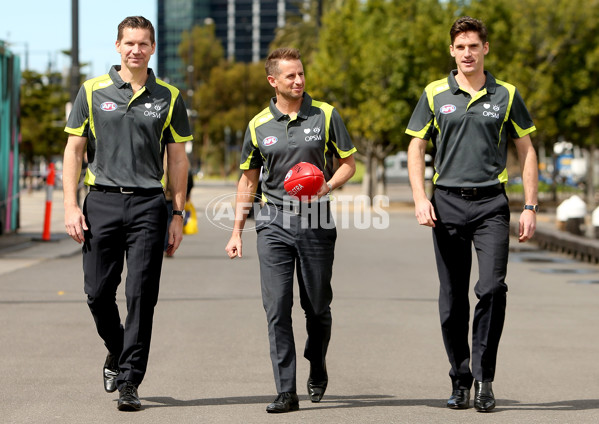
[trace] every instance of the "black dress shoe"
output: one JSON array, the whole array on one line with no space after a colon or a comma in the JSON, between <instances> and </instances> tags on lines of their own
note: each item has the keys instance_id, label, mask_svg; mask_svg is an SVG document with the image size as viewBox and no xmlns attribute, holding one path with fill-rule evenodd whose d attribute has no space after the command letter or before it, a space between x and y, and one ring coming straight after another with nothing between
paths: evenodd
<instances>
[{"instance_id":1,"label":"black dress shoe","mask_svg":"<svg viewBox=\"0 0 599 424\"><path fill-rule=\"evenodd\" d=\"M454 389L451 396L447 402L447 407L453 409L466 409L469 407L470 391L469 389Z\"/></svg>"},{"instance_id":2,"label":"black dress shoe","mask_svg":"<svg viewBox=\"0 0 599 424\"><path fill-rule=\"evenodd\" d=\"M328 383L328 375L326 369L326 365L323 367L316 367L311 365L310 370L310 375L307 382L307 389L310 400L314 403L320 402L326 390Z\"/></svg>"},{"instance_id":3,"label":"black dress shoe","mask_svg":"<svg viewBox=\"0 0 599 424\"><path fill-rule=\"evenodd\" d=\"M110 353L108 353L103 368L103 376L104 388L106 392L111 393L116 391L117 387L116 383L116 379L119 374L118 358Z\"/></svg>"},{"instance_id":4,"label":"black dress shoe","mask_svg":"<svg viewBox=\"0 0 599 424\"><path fill-rule=\"evenodd\" d=\"M299 410L299 400L297 394L294 392L284 392L279 394L274 401L265 408L268 413L284 413Z\"/></svg>"},{"instance_id":5,"label":"black dress shoe","mask_svg":"<svg viewBox=\"0 0 599 424\"><path fill-rule=\"evenodd\" d=\"M485 382L475 381L474 385L475 389L474 405L477 411L482 412L488 412L494 409L496 405L494 394L492 390L492 382Z\"/></svg>"},{"instance_id":6,"label":"black dress shoe","mask_svg":"<svg viewBox=\"0 0 599 424\"><path fill-rule=\"evenodd\" d=\"M141 403L139 399L136 386L131 382L127 381L123 387L119 392L120 396L118 400L117 408L121 411L136 411L141 409Z\"/></svg>"}]
</instances>

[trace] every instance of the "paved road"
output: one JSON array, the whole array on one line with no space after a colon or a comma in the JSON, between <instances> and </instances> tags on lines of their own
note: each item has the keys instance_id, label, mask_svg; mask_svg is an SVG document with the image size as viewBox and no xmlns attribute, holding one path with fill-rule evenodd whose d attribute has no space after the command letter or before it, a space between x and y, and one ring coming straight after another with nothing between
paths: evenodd
<instances>
[{"instance_id":1,"label":"paved road","mask_svg":"<svg viewBox=\"0 0 599 424\"><path fill-rule=\"evenodd\" d=\"M385 214L374 214L367 220L357 204L347 201L350 210L345 227L339 230L334 276L333 333L328 359L330 385L321 404L310 404L303 386L308 374L307 360L297 360L301 411L275 416L266 414L264 408L274 397L275 391L268 351L266 322L261 303L254 231L245 234L245 258L230 261L223 250L230 234L207 221L204 208L212 198L233 193L233 186L199 184L192 194L200 216L199 234L186 237L175 258L165 260L148 373L139 391L145 410L133 414L116 411L117 395L103 393L100 372L106 352L93 326L82 289L81 260L76 243L63 237L61 196L56 192L52 238L57 241L0 246L0 423L268 423L551 423L599 423L599 341L599 283L599 266L576 262L568 258L514 243L510 257L508 313L494 387L499 406L492 414L447 410L444 405L450 391L448 366L440 335L436 301L438 287L430 231L416 224L411 208L396 203L388 209L388 226L384 225ZM34 238L43 216L43 195L23 195L24 211L22 233ZM300 357L306 337L298 299L294 312L297 347ZM221 212L220 225L226 218L226 208Z\"/></svg>"}]
</instances>

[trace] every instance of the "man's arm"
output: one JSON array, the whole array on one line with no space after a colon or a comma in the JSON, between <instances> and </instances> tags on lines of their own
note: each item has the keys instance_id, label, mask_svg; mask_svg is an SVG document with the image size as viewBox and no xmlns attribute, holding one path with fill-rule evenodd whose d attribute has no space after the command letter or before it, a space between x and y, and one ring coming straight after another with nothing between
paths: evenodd
<instances>
[{"instance_id":1,"label":"man's arm","mask_svg":"<svg viewBox=\"0 0 599 424\"><path fill-rule=\"evenodd\" d=\"M77 202L77 193L83 158L88 138L74 135L69 135L64 154L63 165L63 196L65 215L65 225L67 234L73 238L76 242L81 243L84 241L84 231L88 229L84 216Z\"/></svg>"},{"instance_id":2,"label":"man's arm","mask_svg":"<svg viewBox=\"0 0 599 424\"><path fill-rule=\"evenodd\" d=\"M538 170L537 157L529 135L514 140L516 147L521 170L523 184L525 204L533 205L537 204L538 182ZM536 212L529 210L523 210L520 217L519 224L519 242L525 242L533 237L536 227Z\"/></svg>"},{"instance_id":3,"label":"man's arm","mask_svg":"<svg viewBox=\"0 0 599 424\"><path fill-rule=\"evenodd\" d=\"M172 194L173 210L183 210L185 205L188 171L189 166L184 143L167 143L167 169L168 175L167 180ZM183 238L183 217L178 215L174 215L168 229L168 239L167 254L173 255L178 248Z\"/></svg>"},{"instance_id":4,"label":"man's arm","mask_svg":"<svg viewBox=\"0 0 599 424\"><path fill-rule=\"evenodd\" d=\"M329 181L324 183L317 193L318 198L319 198L325 195L329 192L329 188L328 184L332 185L331 186L331 191L345 184L355 173L356 169L355 160L353 154L349 156L344 158L339 158L339 166Z\"/></svg>"},{"instance_id":5,"label":"man's arm","mask_svg":"<svg viewBox=\"0 0 599 424\"><path fill-rule=\"evenodd\" d=\"M415 206L415 215L420 225L435 227L436 216L434 211L434 207L427 197L425 189L425 159L427 140L415 137L411 141L408 150L408 173L413 195Z\"/></svg>"},{"instance_id":6,"label":"man's arm","mask_svg":"<svg viewBox=\"0 0 599 424\"><path fill-rule=\"evenodd\" d=\"M260 168L244 170L244 171L239 181L236 196L235 219L233 231L230 239L225 249L229 257L232 259L236 257L242 257L242 234L249 211L254 202L254 195L259 184Z\"/></svg>"}]
</instances>

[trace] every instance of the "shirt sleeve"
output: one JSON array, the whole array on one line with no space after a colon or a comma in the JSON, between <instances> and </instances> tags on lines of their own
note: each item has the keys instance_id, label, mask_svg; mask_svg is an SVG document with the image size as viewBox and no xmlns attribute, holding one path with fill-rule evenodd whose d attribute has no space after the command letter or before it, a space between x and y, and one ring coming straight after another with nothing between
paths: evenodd
<instances>
[{"instance_id":1,"label":"shirt sleeve","mask_svg":"<svg viewBox=\"0 0 599 424\"><path fill-rule=\"evenodd\" d=\"M528 110L518 90L516 88L514 95L509 117L507 124L507 131L510 136L515 139L523 137L535 131L536 128Z\"/></svg>"},{"instance_id":2,"label":"shirt sleeve","mask_svg":"<svg viewBox=\"0 0 599 424\"><path fill-rule=\"evenodd\" d=\"M431 109L426 91L426 89L421 96L412 114L405 133L412 136L426 140L430 140L434 129L434 113Z\"/></svg>"},{"instance_id":3,"label":"shirt sleeve","mask_svg":"<svg viewBox=\"0 0 599 424\"><path fill-rule=\"evenodd\" d=\"M184 101L179 92L173 106L173 111L169 127L164 132L164 138L167 143L179 143L193 140L187 114L187 109Z\"/></svg>"},{"instance_id":4,"label":"shirt sleeve","mask_svg":"<svg viewBox=\"0 0 599 424\"><path fill-rule=\"evenodd\" d=\"M72 108L68 118L66 126L64 130L66 132L73 135L87 137L89 129L89 108L87 98L86 88L83 84L79 90Z\"/></svg>"},{"instance_id":5,"label":"shirt sleeve","mask_svg":"<svg viewBox=\"0 0 599 424\"><path fill-rule=\"evenodd\" d=\"M240 170L246 170L259 168L263 166L263 160L256 142L255 144L251 134L249 125L246 130L242 147L241 155L241 159Z\"/></svg>"},{"instance_id":6,"label":"shirt sleeve","mask_svg":"<svg viewBox=\"0 0 599 424\"><path fill-rule=\"evenodd\" d=\"M333 151L336 157L345 158L350 156L357 151L352 142L348 131L337 109L333 109L332 111L329 132L329 143L332 143L333 147Z\"/></svg>"}]
</instances>

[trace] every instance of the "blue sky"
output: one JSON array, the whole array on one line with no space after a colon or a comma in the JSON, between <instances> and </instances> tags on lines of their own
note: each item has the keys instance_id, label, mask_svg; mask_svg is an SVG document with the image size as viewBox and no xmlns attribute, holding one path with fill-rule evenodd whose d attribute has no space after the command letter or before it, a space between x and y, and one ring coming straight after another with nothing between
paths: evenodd
<instances>
[{"instance_id":1,"label":"blue sky","mask_svg":"<svg viewBox=\"0 0 599 424\"><path fill-rule=\"evenodd\" d=\"M25 68L25 51L28 49L29 67L38 72L45 72L50 62L54 71L62 71L70 66L70 58L60 52L71 48L71 0L8 0L2 2L0 17L0 39L10 44L10 49L21 57L21 69ZM81 71L90 77L106 73L112 64L120 64L120 59L114 45L117 33L117 26L126 16L141 15L149 19L157 28L157 0L103 0L99 1L79 0L79 62L91 64ZM156 68L156 53L150 61L150 67Z\"/></svg>"}]
</instances>

